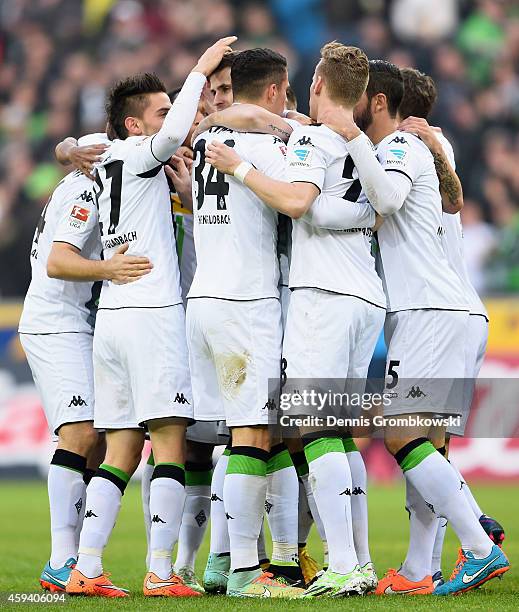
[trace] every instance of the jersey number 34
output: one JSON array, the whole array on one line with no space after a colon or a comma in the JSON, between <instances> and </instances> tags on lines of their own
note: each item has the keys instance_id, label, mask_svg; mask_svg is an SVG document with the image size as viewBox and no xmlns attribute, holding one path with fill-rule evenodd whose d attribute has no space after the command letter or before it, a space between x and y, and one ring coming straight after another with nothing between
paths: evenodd
<instances>
[{"instance_id":1,"label":"jersey number 34","mask_svg":"<svg viewBox=\"0 0 519 612\"><path fill-rule=\"evenodd\" d=\"M205 157L206 139L201 139L195 145L194 152L199 160L194 169L194 180L197 186L196 192L197 210L200 210L204 203L205 199L205 195L217 197L216 210L227 210L225 197L229 194L229 184L225 179L225 175L213 167L208 165L209 171L205 179L204 172L206 166ZM235 146L235 140L227 140L223 143L231 148Z\"/></svg>"}]
</instances>

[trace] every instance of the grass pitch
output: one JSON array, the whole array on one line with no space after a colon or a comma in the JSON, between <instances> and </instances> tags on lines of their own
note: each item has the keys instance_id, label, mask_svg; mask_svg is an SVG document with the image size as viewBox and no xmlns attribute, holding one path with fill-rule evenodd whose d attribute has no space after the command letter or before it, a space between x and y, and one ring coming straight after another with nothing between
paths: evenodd
<instances>
[{"instance_id":1,"label":"grass pitch","mask_svg":"<svg viewBox=\"0 0 519 612\"><path fill-rule=\"evenodd\" d=\"M353 610L398 610L405 608L416 610L519 610L519 488L511 486L474 486L473 490L482 508L504 524L506 531L505 550L513 567L502 580L494 580L477 591L453 598L443 598L428 596L404 598L398 596L309 601L251 600L236 600L218 596L182 600L144 599L141 589L144 575L145 539L140 500L140 487L130 484L123 500L123 507L105 554L104 565L112 574L114 582L131 590L131 597L125 600L106 600L98 598L68 598L64 604L9 604L6 599L9 593L39 592L38 577L49 553L49 519L46 486L41 482L13 483L0 482L0 503L2 518L0 522L1 563L0 568L0 608L60 610L69 609L100 611L117 610L154 610L172 608L181 611L207 612L245 610L307 610L317 607L319 611L344 609ZM389 567L398 567L405 556L408 534L408 522L404 507L404 491L401 485L388 487L373 487L369 490L370 532L371 551L380 577ZM449 576L456 558L457 541L450 529L445 540L443 573ZM322 550L314 528L309 541L310 550L318 561L322 561ZM201 577L208 550L208 537L206 537L197 561L197 572Z\"/></svg>"}]
</instances>

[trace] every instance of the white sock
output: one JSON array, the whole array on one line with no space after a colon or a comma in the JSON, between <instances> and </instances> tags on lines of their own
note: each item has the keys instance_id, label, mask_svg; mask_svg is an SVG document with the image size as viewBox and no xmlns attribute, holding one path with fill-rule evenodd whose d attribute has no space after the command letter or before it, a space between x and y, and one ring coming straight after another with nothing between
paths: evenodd
<instances>
[{"instance_id":1,"label":"white sock","mask_svg":"<svg viewBox=\"0 0 519 612\"><path fill-rule=\"evenodd\" d=\"M463 476L454 463L449 459L449 462L451 466L456 473L461 483L464 483L461 486L466 498L474 513L474 514L478 520L484 514L474 497L470 489L468 484L465 480Z\"/></svg>"},{"instance_id":2,"label":"white sock","mask_svg":"<svg viewBox=\"0 0 519 612\"><path fill-rule=\"evenodd\" d=\"M324 526L321 519L314 497L308 474L301 476L301 480L305 489L307 498L308 506L312 515L313 520L315 523L317 531L322 542L326 542L326 535L324 530Z\"/></svg>"},{"instance_id":3,"label":"white sock","mask_svg":"<svg viewBox=\"0 0 519 612\"><path fill-rule=\"evenodd\" d=\"M359 563L362 566L371 561L368 538L368 520L367 497L367 475L366 468L361 453L357 450L346 453L351 472L352 480L352 493L351 502L352 524L354 543Z\"/></svg>"},{"instance_id":4,"label":"white sock","mask_svg":"<svg viewBox=\"0 0 519 612\"><path fill-rule=\"evenodd\" d=\"M447 528L448 523L446 519L440 518L437 529L432 556L431 573L433 575L439 571L442 572L442 556L444 540Z\"/></svg>"},{"instance_id":5,"label":"white sock","mask_svg":"<svg viewBox=\"0 0 519 612\"><path fill-rule=\"evenodd\" d=\"M186 499L183 512L178 540L177 553L175 567L177 571L184 567L188 567L194 571L196 555L200 547L205 534L210 514L211 505L210 496L210 485L197 485L193 486L186 486Z\"/></svg>"},{"instance_id":6,"label":"white sock","mask_svg":"<svg viewBox=\"0 0 519 612\"><path fill-rule=\"evenodd\" d=\"M337 438L320 438L305 446L305 453L309 466L309 480L311 484L314 497L324 526L329 552L329 567L331 571L343 574L350 573L359 562L353 544L353 538L351 518L351 492L352 486L351 473L341 439Z\"/></svg>"},{"instance_id":7,"label":"white sock","mask_svg":"<svg viewBox=\"0 0 519 612\"><path fill-rule=\"evenodd\" d=\"M449 462L439 453L435 451L420 460L418 464L404 472L405 478L411 482L430 506L434 513L447 519L460 540L461 548L465 551L471 551L476 558L484 558L491 553L492 543L474 515L465 495L460 486L459 478Z\"/></svg>"},{"instance_id":8,"label":"white sock","mask_svg":"<svg viewBox=\"0 0 519 612\"><path fill-rule=\"evenodd\" d=\"M272 537L273 546L271 560L274 564L278 561L284 563L297 563L298 555L298 513L299 483L296 470L289 453L284 445L278 445L271 450L271 456L267 465L267 487L265 508Z\"/></svg>"},{"instance_id":9,"label":"white sock","mask_svg":"<svg viewBox=\"0 0 519 612\"><path fill-rule=\"evenodd\" d=\"M262 517L261 527L257 542L258 561L262 561L269 560L268 555L266 551L265 534L264 525L264 520Z\"/></svg>"},{"instance_id":10,"label":"white sock","mask_svg":"<svg viewBox=\"0 0 519 612\"><path fill-rule=\"evenodd\" d=\"M224 503L226 511L230 542L231 562L231 570L256 566L258 565L258 539L262 525L267 484L266 473L266 467L268 459L268 453L260 449L246 446L232 448L224 483Z\"/></svg>"},{"instance_id":11,"label":"white sock","mask_svg":"<svg viewBox=\"0 0 519 612\"><path fill-rule=\"evenodd\" d=\"M171 557L173 548L178 538L186 494L183 482L184 472L180 466L160 463L155 466L150 488L150 513L151 517L150 544L150 558L149 571L155 573L161 580L167 580L171 574Z\"/></svg>"},{"instance_id":12,"label":"white sock","mask_svg":"<svg viewBox=\"0 0 519 612\"><path fill-rule=\"evenodd\" d=\"M409 513L410 534L407 554L399 572L411 581L420 581L431 574L431 560L439 521L444 522L444 519L439 518L432 512L414 486L406 479L406 508Z\"/></svg>"},{"instance_id":13,"label":"white sock","mask_svg":"<svg viewBox=\"0 0 519 612\"><path fill-rule=\"evenodd\" d=\"M57 569L63 567L67 560L77 556L77 536L76 531L81 518L85 501L85 485L82 472L51 463L48 475L48 491L50 511L51 535L51 547L50 564L53 569Z\"/></svg>"},{"instance_id":14,"label":"white sock","mask_svg":"<svg viewBox=\"0 0 519 612\"><path fill-rule=\"evenodd\" d=\"M89 578L97 577L103 573L102 560L103 551L109 539L121 506L122 490L111 481L103 477L95 476L91 481L87 489L86 508L83 526L80 537L78 561L76 568L84 575Z\"/></svg>"},{"instance_id":15,"label":"white sock","mask_svg":"<svg viewBox=\"0 0 519 612\"><path fill-rule=\"evenodd\" d=\"M141 489L141 494L143 514L147 545L146 568L149 568L150 556L150 541L151 519L149 503L150 501L150 491L151 479L154 468L154 464L146 463L142 472Z\"/></svg>"},{"instance_id":16,"label":"white sock","mask_svg":"<svg viewBox=\"0 0 519 612\"><path fill-rule=\"evenodd\" d=\"M300 546L306 544L313 523L313 519L308 502L307 495L303 481L300 479L298 483L299 487L298 506L298 542Z\"/></svg>"},{"instance_id":17,"label":"white sock","mask_svg":"<svg viewBox=\"0 0 519 612\"><path fill-rule=\"evenodd\" d=\"M224 489L224 479L227 468L229 456L226 451L223 452L213 470L213 474L211 484L211 507L210 552L217 554L230 552L230 545L226 514L225 513L223 489Z\"/></svg>"}]
</instances>

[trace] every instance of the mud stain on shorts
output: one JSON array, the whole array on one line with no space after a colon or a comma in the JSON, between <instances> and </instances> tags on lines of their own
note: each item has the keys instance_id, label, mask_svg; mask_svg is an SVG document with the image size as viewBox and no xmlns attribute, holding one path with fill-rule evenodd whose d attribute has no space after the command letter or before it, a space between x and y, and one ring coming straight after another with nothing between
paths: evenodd
<instances>
[{"instance_id":1,"label":"mud stain on shorts","mask_svg":"<svg viewBox=\"0 0 519 612\"><path fill-rule=\"evenodd\" d=\"M247 374L247 367L251 360L249 353L240 354L232 353L216 354L214 358L222 393L226 399L233 399L239 392L241 385L245 382Z\"/></svg>"}]
</instances>

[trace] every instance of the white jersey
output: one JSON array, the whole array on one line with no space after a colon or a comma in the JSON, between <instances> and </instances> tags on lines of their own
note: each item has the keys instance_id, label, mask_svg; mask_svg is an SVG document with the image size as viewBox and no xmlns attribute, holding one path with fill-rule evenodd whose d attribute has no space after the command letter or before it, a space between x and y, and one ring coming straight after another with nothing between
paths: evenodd
<instances>
[{"instance_id":1,"label":"white jersey","mask_svg":"<svg viewBox=\"0 0 519 612\"><path fill-rule=\"evenodd\" d=\"M379 161L387 172L397 172L407 177L412 184L411 190L400 209L386 218L378 232L382 278L388 301L388 312L417 309L429 309L468 310L467 299L456 275L449 265L442 244L443 233L441 196L433 158L427 146L417 137L397 130L382 140L376 148Z\"/></svg>"},{"instance_id":2,"label":"white jersey","mask_svg":"<svg viewBox=\"0 0 519 612\"><path fill-rule=\"evenodd\" d=\"M58 185L42 211L34 236L31 249L31 258L32 278L25 300L22 314L19 325L19 332L27 334L42 334L74 332L92 332L100 287L100 283L74 282L50 278L47 274L47 261L54 241L68 243L79 249L83 257L90 259L100 259L101 249L97 212L93 191L93 183L78 170L66 176Z\"/></svg>"},{"instance_id":3,"label":"white jersey","mask_svg":"<svg viewBox=\"0 0 519 612\"><path fill-rule=\"evenodd\" d=\"M293 220L292 243L292 252L289 281L290 288L314 288L357 297L376 305L385 308L386 302L381 283L375 269L375 261L371 254L371 229L332 230L315 227L303 219ZM289 140L287 150L286 180L290 182L306 182L315 184L321 192L343 198L345 206L361 197L361 185L352 159L348 153L344 139L324 125L301 126L294 130Z\"/></svg>"},{"instance_id":4,"label":"white jersey","mask_svg":"<svg viewBox=\"0 0 519 612\"><path fill-rule=\"evenodd\" d=\"M214 141L223 142L234 148L242 159L251 163L260 171L276 180L284 177L284 153L286 148L283 142L274 136L264 134L236 132L223 127L214 127L199 136L195 143L194 150L196 155L192 173L193 187L193 210L194 232L197 267L188 298L207 297L240 300L250 300L279 297L279 265L277 255L277 212L268 207L248 188L235 178L218 172L205 162L205 144Z\"/></svg>"},{"instance_id":5,"label":"white jersey","mask_svg":"<svg viewBox=\"0 0 519 612\"><path fill-rule=\"evenodd\" d=\"M148 257L153 265L152 271L135 282L121 285L104 280L99 305L99 309L117 309L131 307L164 307L181 303L179 271L171 209L170 192L162 162L155 157L152 150L153 137L135 136L122 140L115 140L104 154L97 169L96 188L104 259L109 260L121 245L129 243L127 255Z\"/></svg>"},{"instance_id":6,"label":"white jersey","mask_svg":"<svg viewBox=\"0 0 519 612\"><path fill-rule=\"evenodd\" d=\"M445 231L442 235L442 243L449 263L458 276L463 286L470 310L470 314L481 315L488 319L488 314L478 294L470 281L465 259L463 243L463 232L460 213L453 214L443 213L443 226ZM436 134L442 145L444 151L453 169L456 169L454 154L451 144L441 132Z\"/></svg>"}]
</instances>

